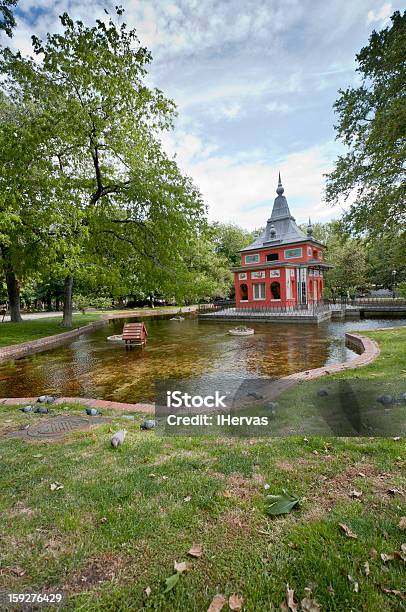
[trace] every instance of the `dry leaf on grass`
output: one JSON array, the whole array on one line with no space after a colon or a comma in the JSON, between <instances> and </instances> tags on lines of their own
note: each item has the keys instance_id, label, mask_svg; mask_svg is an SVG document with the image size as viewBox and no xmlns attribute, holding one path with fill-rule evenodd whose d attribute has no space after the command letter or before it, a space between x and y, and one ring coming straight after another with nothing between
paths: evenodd
<instances>
[{"instance_id":1,"label":"dry leaf on grass","mask_svg":"<svg viewBox=\"0 0 406 612\"><path fill-rule=\"evenodd\" d=\"M151 591L152 592L150 587L148 586L147 586L144 591L146 596L148 597L151 595Z\"/></svg>"},{"instance_id":2,"label":"dry leaf on grass","mask_svg":"<svg viewBox=\"0 0 406 612\"><path fill-rule=\"evenodd\" d=\"M13 566L15 567L10 568L10 572L15 575L19 577L23 577L26 573L22 568L18 566Z\"/></svg>"},{"instance_id":3,"label":"dry leaf on grass","mask_svg":"<svg viewBox=\"0 0 406 612\"><path fill-rule=\"evenodd\" d=\"M355 498L360 498L362 496L362 492L354 489L350 493L350 497Z\"/></svg>"},{"instance_id":4,"label":"dry leaf on grass","mask_svg":"<svg viewBox=\"0 0 406 612\"><path fill-rule=\"evenodd\" d=\"M377 554L378 554L375 548L371 548L369 552L370 556L372 559L376 559L377 558Z\"/></svg>"},{"instance_id":5,"label":"dry leaf on grass","mask_svg":"<svg viewBox=\"0 0 406 612\"><path fill-rule=\"evenodd\" d=\"M174 568L176 572L181 573L182 573L188 570L189 568L189 564L186 562L180 562L174 561Z\"/></svg>"},{"instance_id":6,"label":"dry leaf on grass","mask_svg":"<svg viewBox=\"0 0 406 612\"><path fill-rule=\"evenodd\" d=\"M320 612L321 608L320 604L314 599L308 598L310 597L306 597L302 599L301 604L301 608L302 612Z\"/></svg>"},{"instance_id":7,"label":"dry leaf on grass","mask_svg":"<svg viewBox=\"0 0 406 612\"><path fill-rule=\"evenodd\" d=\"M364 564L364 572L366 576L369 576L370 574L370 569L368 561L367 560Z\"/></svg>"},{"instance_id":8,"label":"dry leaf on grass","mask_svg":"<svg viewBox=\"0 0 406 612\"><path fill-rule=\"evenodd\" d=\"M231 498L232 497L232 493L230 491L226 490L223 493L223 497L227 498Z\"/></svg>"},{"instance_id":9,"label":"dry leaf on grass","mask_svg":"<svg viewBox=\"0 0 406 612\"><path fill-rule=\"evenodd\" d=\"M394 560L395 556L395 554L393 553L389 554L383 553L382 552L380 556L382 560L385 564L388 561Z\"/></svg>"},{"instance_id":10,"label":"dry leaf on grass","mask_svg":"<svg viewBox=\"0 0 406 612\"><path fill-rule=\"evenodd\" d=\"M292 612L296 612L298 611L297 604L294 599L294 590L289 587L289 583L286 586L286 602L282 602L285 604L285 608L286 608Z\"/></svg>"},{"instance_id":11,"label":"dry leaf on grass","mask_svg":"<svg viewBox=\"0 0 406 612\"><path fill-rule=\"evenodd\" d=\"M193 544L191 548L189 549L188 554L193 557L198 558L202 557L203 551L202 545L198 544Z\"/></svg>"},{"instance_id":12,"label":"dry leaf on grass","mask_svg":"<svg viewBox=\"0 0 406 612\"><path fill-rule=\"evenodd\" d=\"M387 588L382 586L380 586L381 591L387 594L391 594L399 596L402 599L406 598L405 597L404 592L403 594L400 590Z\"/></svg>"},{"instance_id":13,"label":"dry leaf on grass","mask_svg":"<svg viewBox=\"0 0 406 612\"><path fill-rule=\"evenodd\" d=\"M191 496L186 496L183 501L186 502L190 502L191 500Z\"/></svg>"},{"instance_id":14,"label":"dry leaf on grass","mask_svg":"<svg viewBox=\"0 0 406 612\"><path fill-rule=\"evenodd\" d=\"M353 591L356 593L360 592L359 591L359 584L352 576L348 574L348 579L353 586Z\"/></svg>"},{"instance_id":15,"label":"dry leaf on grass","mask_svg":"<svg viewBox=\"0 0 406 612\"><path fill-rule=\"evenodd\" d=\"M216 594L213 599L207 611L208 612L220 612L226 603L226 598L221 594Z\"/></svg>"},{"instance_id":16,"label":"dry leaf on grass","mask_svg":"<svg viewBox=\"0 0 406 612\"><path fill-rule=\"evenodd\" d=\"M64 488L64 487L61 483L55 482L56 483L52 483L50 486L51 491L54 491L59 490Z\"/></svg>"},{"instance_id":17,"label":"dry leaf on grass","mask_svg":"<svg viewBox=\"0 0 406 612\"><path fill-rule=\"evenodd\" d=\"M230 610L238 612L242 610L244 602L244 601L243 597L241 597L235 594L231 594L229 598L228 603Z\"/></svg>"},{"instance_id":18,"label":"dry leaf on grass","mask_svg":"<svg viewBox=\"0 0 406 612\"><path fill-rule=\"evenodd\" d=\"M401 529L406 529L406 517L401 517L399 522L398 527Z\"/></svg>"},{"instance_id":19,"label":"dry leaf on grass","mask_svg":"<svg viewBox=\"0 0 406 612\"><path fill-rule=\"evenodd\" d=\"M339 527L343 530L346 536L353 539L357 539L359 537L346 525L347 524L339 523Z\"/></svg>"}]
</instances>

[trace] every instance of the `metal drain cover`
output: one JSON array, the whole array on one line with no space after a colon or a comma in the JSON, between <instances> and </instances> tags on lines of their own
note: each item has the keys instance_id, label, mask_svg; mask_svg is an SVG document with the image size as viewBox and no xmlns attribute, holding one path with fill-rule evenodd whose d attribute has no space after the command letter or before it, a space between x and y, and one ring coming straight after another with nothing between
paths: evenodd
<instances>
[{"instance_id":1,"label":"metal drain cover","mask_svg":"<svg viewBox=\"0 0 406 612\"><path fill-rule=\"evenodd\" d=\"M26 430L20 430L13 432L7 435L14 437L48 440L60 438L74 431L87 430L93 425L103 423L110 420L109 418L97 417L88 418L77 416L56 416L32 425Z\"/></svg>"}]
</instances>

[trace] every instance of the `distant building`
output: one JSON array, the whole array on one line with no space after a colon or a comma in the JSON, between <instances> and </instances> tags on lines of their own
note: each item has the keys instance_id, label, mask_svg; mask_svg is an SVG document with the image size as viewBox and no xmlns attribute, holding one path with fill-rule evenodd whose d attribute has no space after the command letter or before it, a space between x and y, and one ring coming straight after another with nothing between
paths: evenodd
<instances>
[{"instance_id":1,"label":"distant building","mask_svg":"<svg viewBox=\"0 0 406 612\"><path fill-rule=\"evenodd\" d=\"M271 216L268 220L264 232L250 245L241 250L242 258L241 266L233 269L235 280L236 308L253 308L289 306L311 304L322 299L324 284L324 271L332 266L323 261L325 246L313 237L313 228L309 219L306 236L299 228L290 212L279 173L279 180Z\"/></svg>"}]
</instances>

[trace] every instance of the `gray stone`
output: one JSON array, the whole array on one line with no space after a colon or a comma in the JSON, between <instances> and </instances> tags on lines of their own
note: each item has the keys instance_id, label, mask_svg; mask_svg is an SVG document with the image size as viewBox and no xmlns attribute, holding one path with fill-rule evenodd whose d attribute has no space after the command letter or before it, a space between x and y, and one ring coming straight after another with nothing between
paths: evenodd
<instances>
[{"instance_id":1,"label":"gray stone","mask_svg":"<svg viewBox=\"0 0 406 612\"><path fill-rule=\"evenodd\" d=\"M323 388L324 389L320 389L317 391L317 395L321 397L330 395L328 390Z\"/></svg>"},{"instance_id":2,"label":"gray stone","mask_svg":"<svg viewBox=\"0 0 406 612\"><path fill-rule=\"evenodd\" d=\"M90 416L96 416L100 414L98 410L94 408L86 408L86 414Z\"/></svg>"},{"instance_id":3,"label":"gray stone","mask_svg":"<svg viewBox=\"0 0 406 612\"><path fill-rule=\"evenodd\" d=\"M156 427L157 423L155 420L149 419L151 420L146 420L140 425L140 429L144 430L148 430L152 429Z\"/></svg>"},{"instance_id":4,"label":"gray stone","mask_svg":"<svg viewBox=\"0 0 406 612\"><path fill-rule=\"evenodd\" d=\"M49 413L49 409L47 407L43 406L39 406L35 408L34 412L36 413L43 414L47 414Z\"/></svg>"},{"instance_id":5,"label":"gray stone","mask_svg":"<svg viewBox=\"0 0 406 612\"><path fill-rule=\"evenodd\" d=\"M39 396L37 401L41 403L52 403L54 402L56 398L52 396L44 395L40 395L42 396Z\"/></svg>"},{"instance_id":6,"label":"gray stone","mask_svg":"<svg viewBox=\"0 0 406 612\"><path fill-rule=\"evenodd\" d=\"M111 439L111 444L113 448L116 448L122 445L125 439L127 431L125 430L121 430L114 434L114 435Z\"/></svg>"},{"instance_id":7,"label":"gray stone","mask_svg":"<svg viewBox=\"0 0 406 612\"><path fill-rule=\"evenodd\" d=\"M25 413L28 413L33 412L33 407L29 405L27 406L22 407L24 408L20 408L20 412L21 411Z\"/></svg>"},{"instance_id":8,"label":"gray stone","mask_svg":"<svg viewBox=\"0 0 406 612\"><path fill-rule=\"evenodd\" d=\"M377 399L378 402L384 405L390 405L394 403L395 403L395 399L392 395L386 394L379 396Z\"/></svg>"},{"instance_id":9,"label":"gray stone","mask_svg":"<svg viewBox=\"0 0 406 612\"><path fill-rule=\"evenodd\" d=\"M403 392L400 396L400 400L405 403L406 403L406 391L404 394Z\"/></svg>"}]
</instances>

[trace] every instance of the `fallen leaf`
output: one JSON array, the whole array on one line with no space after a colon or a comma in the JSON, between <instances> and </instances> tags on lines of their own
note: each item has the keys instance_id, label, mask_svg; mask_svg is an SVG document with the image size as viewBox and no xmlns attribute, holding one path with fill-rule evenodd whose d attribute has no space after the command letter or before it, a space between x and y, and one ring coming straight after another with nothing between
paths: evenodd
<instances>
[{"instance_id":1,"label":"fallen leaf","mask_svg":"<svg viewBox=\"0 0 406 612\"><path fill-rule=\"evenodd\" d=\"M144 591L147 597L148 597L151 595L151 591L152 592L150 587L148 586L147 586Z\"/></svg>"},{"instance_id":2,"label":"fallen leaf","mask_svg":"<svg viewBox=\"0 0 406 612\"><path fill-rule=\"evenodd\" d=\"M395 495L400 492L399 491L399 490L395 488L390 488L386 490L389 495Z\"/></svg>"},{"instance_id":3,"label":"fallen leaf","mask_svg":"<svg viewBox=\"0 0 406 612\"><path fill-rule=\"evenodd\" d=\"M100 523L103 524L107 522L107 517L103 517L100 519Z\"/></svg>"},{"instance_id":4,"label":"fallen leaf","mask_svg":"<svg viewBox=\"0 0 406 612\"><path fill-rule=\"evenodd\" d=\"M401 517L399 522L398 527L401 529L406 529L406 517Z\"/></svg>"},{"instance_id":5,"label":"fallen leaf","mask_svg":"<svg viewBox=\"0 0 406 612\"><path fill-rule=\"evenodd\" d=\"M186 496L183 501L186 502L190 502L191 500L191 496Z\"/></svg>"},{"instance_id":6,"label":"fallen leaf","mask_svg":"<svg viewBox=\"0 0 406 612\"><path fill-rule=\"evenodd\" d=\"M299 498L293 496L286 491L286 489L283 489L283 495L267 495L266 499L269 504L266 509L267 514L274 516L289 513L299 502Z\"/></svg>"},{"instance_id":7,"label":"fallen leaf","mask_svg":"<svg viewBox=\"0 0 406 612\"><path fill-rule=\"evenodd\" d=\"M20 577L24 576L26 572L21 567L17 566L10 568L11 573L12 573L17 576Z\"/></svg>"},{"instance_id":8,"label":"fallen leaf","mask_svg":"<svg viewBox=\"0 0 406 612\"><path fill-rule=\"evenodd\" d=\"M310 597L306 597L302 599L301 604L301 608L302 612L318 612L322 609L321 608L320 604L314 599L308 598Z\"/></svg>"},{"instance_id":9,"label":"fallen leaf","mask_svg":"<svg viewBox=\"0 0 406 612\"><path fill-rule=\"evenodd\" d=\"M164 476L166 475L162 476L162 480L167 480L168 478L168 476Z\"/></svg>"},{"instance_id":10,"label":"fallen leaf","mask_svg":"<svg viewBox=\"0 0 406 612\"><path fill-rule=\"evenodd\" d=\"M297 612L298 608L297 609L297 604L294 599L294 590L289 587L289 583L286 586L286 601L288 608L292 612Z\"/></svg>"},{"instance_id":11,"label":"fallen leaf","mask_svg":"<svg viewBox=\"0 0 406 612\"><path fill-rule=\"evenodd\" d=\"M396 555L392 554L381 553L380 557L385 564L387 561L394 560L395 556Z\"/></svg>"},{"instance_id":12,"label":"fallen leaf","mask_svg":"<svg viewBox=\"0 0 406 612\"><path fill-rule=\"evenodd\" d=\"M352 576L348 574L348 580L352 583L353 587L353 591L356 593L360 592L359 591L359 584Z\"/></svg>"},{"instance_id":13,"label":"fallen leaf","mask_svg":"<svg viewBox=\"0 0 406 612\"><path fill-rule=\"evenodd\" d=\"M176 572L181 573L182 573L188 570L189 568L189 564L186 562L180 562L174 561L174 568Z\"/></svg>"},{"instance_id":14,"label":"fallen leaf","mask_svg":"<svg viewBox=\"0 0 406 612\"><path fill-rule=\"evenodd\" d=\"M203 552L203 550L202 545L198 544L193 544L189 551L188 552L189 555L196 558L200 558L202 556Z\"/></svg>"},{"instance_id":15,"label":"fallen leaf","mask_svg":"<svg viewBox=\"0 0 406 612\"><path fill-rule=\"evenodd\" d=\"M350 493L350 497L355 498L360 498L362 496L362 492L354 489Z\"/></svg>"},{"instance_id":16,"label":"fallen leaf","mask_svg":"<svg viewBox=\"0 0 406 612\"><path fill-rule=\"evenodd\" d=\"M368 561L367 560L364 564L364 572L366 576L369 576L370 574L370 569Z\"/></svg>"},{"instance_id":17,"label":"fallen leaf","mask_svg":"<svg viewBox=\"0 0 406 612\"><path fill-rule=\"evenodd\" d=\"M41 458L44 456L41 454L37 454L32 456L34 457L32 458Z\"/></svg>"},{"instance_id":18,"label":"fallen leaf","mask_svg":"<svg viewBox=\"0 0 406 612\"><path fill-rule=\"evenodd\" d=\"M50 486L51 491L54 491L59 490L64 488L64 487L61 483L55 482L56 483L52 483Z\"/></svg>"},{"instance_id":19,"label":"fallen leaf","mask_svg":"<svg viewBox=\"0 0 406 612\"><path fill-rule=\"evenodd\" d=\"M226 598L221 594L216 594L213 599L207 611L208 612L220 612L226 603Z\"/></svg>"},{"instance_id":20,"label":"fallen leaf","mask_svg":"<svg viewBox=\"0 0 406 612\"><path fill-rule=\"evenodd\" d=\"M395 589L391 589L384 587L381 584L380 588L382 591L383 592L387 594L393 594L398 596L402 599L406 598L405 597L404 593L399 590Z\"/></svg>"},{"instance_id":21,"label":"fallen leaf","mask_svg":"<svg viewBox=\"0 0 406 612\"><path fill-rule=\"evenodd\" d=\"M238 612L242 610L244 602L244 598L237 595L236 594L232 594L229 598L228 603L230 610Z\"/></svg>"},{"instance_id":22,"label":"fallen leaf","mask_svg":"<svg viewBox=\"0 0 406 612\"><path fill-rule=\"evenodd\" d=\"M370 556L372 559L376 559L378 554L376 550L377 549L371 548L369 552Z\"/></svg>"},{"instance_id":23,"label":"fallen leaf","mask_svg":"<svg viewBox=\"0 0 406 612\"><path fill-rule=\"evenodd\" d=\"M339 527L343 530L347 537L354 539L356 539L359 537L346 525L347 524L339 523Z\"/></svg>"},{"instance_id":24,"label":"fallen leaf","mask_svg":"<svg viewBox=\"0 0 406 612\"><path fill-rule=\"evenodd\" d=\"M164 591L164 593L166 593L172 590L175 586L179 580L180 575L179 573L175 573L169 577L165 580L166 587Z\"/></svg>"},{"instance_id":25,"label":"fallen leaf","mask_svg":"<svg viewBox=\"0 0 406 612\"><path fill-rule=\"evenodd\" d=\"M231 498L232 497L232 493L230 491L226 490L223 493L223 497L227 498Z\"/></svg>"},{"instance_id":26,"label":"fallen leaf","mask_svg":"<svg viewBox=\"0 0 406 612\"><path fill-rule=\"evenodd\" d=\"M313 450L312 452L314 455L318 455L318 451L317 450Z\"/></svg>"},{"instance_id":27,"label":"fallen leaf","mask_svg":"<svg viewBox=\"0 0 406 612\"><path fill-rule=\"evenodd\" d=\"M366 476L363 472L359 472L358 475L360 477L365 478Z\"/></svg>"}]
</instances>

